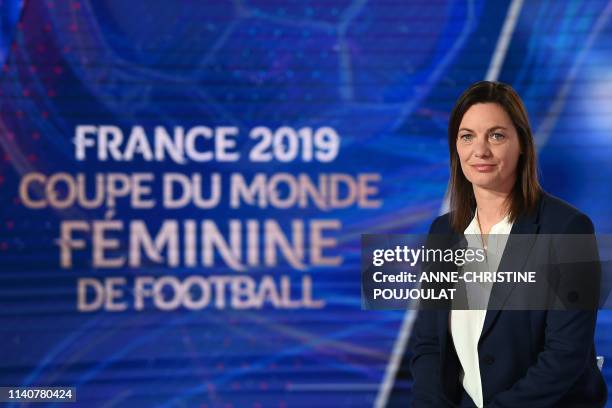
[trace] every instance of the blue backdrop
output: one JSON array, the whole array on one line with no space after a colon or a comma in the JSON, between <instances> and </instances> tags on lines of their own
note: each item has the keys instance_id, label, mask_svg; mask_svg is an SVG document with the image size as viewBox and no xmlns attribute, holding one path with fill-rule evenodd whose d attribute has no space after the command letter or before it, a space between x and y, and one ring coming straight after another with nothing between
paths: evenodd
<instances>
[{"instance_id":1,"label":"blue backdrop","mask_svg":"<svg viewBox=\"0 0 612 408\"><path fill-rule=\"evenodd\" d=\"M441 210L449 174L446 132L449 111L459 94L471 83L489 76L511 84L526 102L539 151L543 188L575 205L592 218L599 233L612 233L612 161L612 52L612 3L603 1L393 1L129 1L49 0L1 1L0 151L0 386L76 386L78 406L368 406L388 400L384 385L395 379L397 358L409 337L411 314L361 310L359 250L360 233L423 233ZM273 248L278 260L235 271L217 251L212 264L153 262L150 257L137 265L103 266L92 255L95 221L123 221L124 229L110 231L119 243L108 251L114 258L131 255L129 224L140 219L154 237L167 220L194 221L209 220L227 237L233 221L241 221L242 240L247 240L246 221L272 221L297 249L312 255L311 249L328 239L324 254L330 265L309 258L302 270L287 260L280 244ZM196 206L139 208L123 198L110 214L106 206L34 207L23 198L50 198L42 182L22 192L25 178L30 175L84 174L91 189L96 175L148 173L159 181L168 173L221 175L223 192L221 203L207 210ZM282 307L267 300L261 308L208 305L195 311L183 306L162 310L148 298L142 310L136 307L135 279L142 277L252 276L258 286L267 275L280 288L286 276L297 299L305 289L304 276L308 277L317 306ZM235 127L237 161L146 160L141 144L133 159L99 159L97 139L81 161L76 154L77 127L115 125L127 138L134 126L141 126L152 144L154 128ZM230 206L231 175L306 175L312 178L339 173L352 177L371 175L371 205L356 201L344 207L324 209L316 206ZM103 283L110 277L125 277L126 310L78 309L78 280L94 278ZM290 132L269 160L249 160L257 140L249 136L257 126ZM77 231L86 249L73 249L70 268L62 263L61 228L68 221L81 221L89 229ZM612 361L612 314L600 311L597 329L597 352ZM410 379L402 372L391 400L400 401L410 395ZM299 142L299 155L283 159L293 140ZM313 239L316 221L328 227L320 240ZM205 135L196 145L202 152L213 145ZM337 135L311 138L305 128ZM603 366L607 383L612 381L612 363ZM305 242L295 241L301 230L296 220L304 222ZM162 201L161 183L154 185L152 196ZM304 156L310 142L321 156ZM245 251L263 244L240 242ZM71 193L60 182L59 197ZM160 296L172 297L169 285ZM283 198L292 193L281 188Z\"/></svg>"}]
</instances>

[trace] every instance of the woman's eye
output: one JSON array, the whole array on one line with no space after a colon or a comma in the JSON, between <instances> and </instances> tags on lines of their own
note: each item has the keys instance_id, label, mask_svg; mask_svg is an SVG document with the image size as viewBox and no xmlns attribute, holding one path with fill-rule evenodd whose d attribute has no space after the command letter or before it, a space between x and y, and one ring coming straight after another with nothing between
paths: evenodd
<instances>
[{"instance_id":1,"label":"woman's eye","mask_svg":"<svg viewBox=\"0 0 612 408\"><path fill-rule=\"evenodd\" d=\"M490 136L493 140L497 141L500 141L504 139L506 137L503 134L499 133L494 133Z\"/></svg>"},{"instance_id":2,"label":"woman's eye","mask_svg":"<svg viewBox=\"0 0 612 408\"><path fill-rule=\"evenodd\" d=\"M469 134L464 134L460 136L460 139L464 141L471 141L473 137L473 135Z\"/></svg>"}]
</instances>

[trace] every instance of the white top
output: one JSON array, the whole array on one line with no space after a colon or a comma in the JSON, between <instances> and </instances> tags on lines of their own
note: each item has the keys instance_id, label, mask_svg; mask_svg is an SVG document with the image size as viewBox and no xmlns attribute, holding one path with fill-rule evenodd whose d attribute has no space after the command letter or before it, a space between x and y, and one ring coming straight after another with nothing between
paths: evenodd
<instances>
[{"instance_id":1,"label":"white top","mask_svg":"<svg viewBox=\"0 0 612 408\"><path fill-rule=\"evenodd\" d=\"M478 408L484 405L479 363L478 345L486 314L486 308L476 310L450 310L450 331L458 357L462 367L461 380L464 388ZM513 227L507 216L492 227L487 240L486 253L486 262L476 263L466 263L463 270L474 271L482 270L497 271L509 234ZM471 283L466 285L467 296L470 307L487 306L492 284ZM475 216L464 232L469 248L483 248L479 226L476 212Z\"/></svg>"}]
</instances>

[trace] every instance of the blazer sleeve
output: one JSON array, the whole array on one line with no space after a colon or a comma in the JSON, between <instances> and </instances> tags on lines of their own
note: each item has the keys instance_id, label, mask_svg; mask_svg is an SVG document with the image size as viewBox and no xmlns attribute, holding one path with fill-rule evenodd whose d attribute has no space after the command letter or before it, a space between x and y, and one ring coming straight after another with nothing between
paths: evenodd
<instances>
[{"instance_id":1,"label":"blazer sleeve","mask_svg":"<svg viewBox=\"0 0 612 408\"><path fill-rule=\"evenodd\" d=\"M444 407L450 405L443 393L441 382L440 365L440 346L436 330L437 316L438 311L434 310L420 310L418 314L413 328L414 344L410 365L410 369L413 379L411 407L415 408L428 407Z\"/></svg>"},{"instance_id":2,"label":"blazer sleeve","mask_svg":"<svg viewBox=\"0 0 612 408\"><path fill-rule=\"evenodd\" d=\"M412 355L410 361L410 370L413 378L411 402L410 406L414 408L429 407L441 407L452 406L445 397L442 389L440 367L441 362L440 349L440 343L437 331L437 316L440 312L436 310L418 310L412 333L413 339ZM432 224L429 231L429 236L437 230L436 225L441 220L438 217Z\"/></svg>"},{"instance_id":3,"label":"blazer sleeve","mask_svg":"<svg viewBox=\"0 0 612 408\"><path fill-rule=\"evenodd\" d=\"M498 394L485 407L490 408L529 406L556 406L557 403L578 379L592 355L592 347L597 316L597 309L593 310L551 310L547 312L544 349L539 353L536 363L528 369L525 376L514 384L511 388ZM589 218L583 214L577 214L570 221L565 229L566 234L590 234L596 249L593 224Z\"/></svg>"}]
</instances>

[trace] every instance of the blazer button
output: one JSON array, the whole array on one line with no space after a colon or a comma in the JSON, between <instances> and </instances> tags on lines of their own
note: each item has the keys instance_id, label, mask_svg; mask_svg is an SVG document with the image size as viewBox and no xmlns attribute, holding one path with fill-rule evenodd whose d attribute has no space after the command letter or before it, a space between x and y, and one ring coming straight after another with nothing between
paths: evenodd
<instances>
[{"instance_id":1,"label":"blazer button","mask_svg":"<svg viewBox=\"0 0 612 408\"><path fill-rule=\"evenodd\" d=\"M488 365L492 365L493 364L495 360L494 356L488 354L483 357L483 362Z\"/></svg>"}]
</instances>

